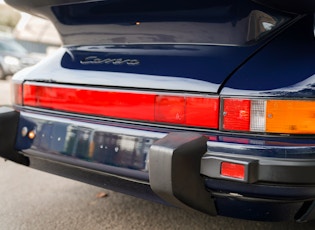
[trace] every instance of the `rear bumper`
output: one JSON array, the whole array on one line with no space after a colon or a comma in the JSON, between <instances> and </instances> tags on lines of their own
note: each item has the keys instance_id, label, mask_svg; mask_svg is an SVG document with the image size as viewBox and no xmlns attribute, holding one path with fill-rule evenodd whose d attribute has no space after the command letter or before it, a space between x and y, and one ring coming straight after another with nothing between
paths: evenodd
<instances>
[{"instance_id":1,"label":"rear bumper","mask_svg":"<svg viewBox=\"0 0 315 230\"><path fill-rule=\"evenodd\" d=\"M208 138L195 132L184 132L179 130L141 126L131 124L127 125L116 121L105 121L86 118L70 118L65 115L48 116L44 114L29 112L21 112L18 117L18 126L14 134L15 146L10 154L17 154L27 161L31 167L128 194L189 209L196 209L214 215L218 214L248 219L263 220L273 220L296 219L303 221L311 218L313 203L315 199L315 142L311 139L277 138L234 136L215 132L206 134ZM242 179L228 177L221 175L221 169L222 161L244 165L245 175ZM36 131L36 138L30 139L26 132ZM0 114L0 122L4 121ZM256 210L251 213L247 210ZM2 155L5 159L7 155Z\"/></svg>"}]
</instances>

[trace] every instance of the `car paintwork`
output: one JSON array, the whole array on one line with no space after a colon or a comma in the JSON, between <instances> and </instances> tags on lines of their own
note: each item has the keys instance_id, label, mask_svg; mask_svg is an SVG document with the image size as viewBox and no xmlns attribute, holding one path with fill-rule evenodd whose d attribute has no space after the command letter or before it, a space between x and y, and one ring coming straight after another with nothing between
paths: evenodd
<instances>
[{"instance_id":1,"label":"car paintwork","mask_svg":"<svg viewBox=\"0 0 315 230\"><path fill-rule=\"evenodd\" d=\"M155 77L165 78L164 84L171 79L178 78L176 84L182 84L182 82L195 80L208 85L208 92L217 92L220 85L225 79L238 65L258 48L257 46L234 47L203 45L143 45L119 46L112 47L104 47L99 52L94 51L93 47L89 47L83 52L81 47L75 48L71 48L62 58L61 66L68 69L72 69L96 71L116 72L141 75L143 80L149 75L153 81ZM100 59L112 58L129 59L135 59L141 63L135 66L106 64L80 64L81 61L90 56L94 56ZM134 81L132 76L129 75L125 83L119 81L119 86L122 87L130 82ZM157 84L152 84L145 87L152 88ZM174 90L183 88L178 86ZM77 79L78 85L81 79ZM98 84L97 80L92 83ZM190 90L186 88L182 90Z\"/></svg>"},{"instance_id":2,"label":"car paintwork","mask_svg":"<svg viewBox=\"0 0 315 230\"><path fill-rule=\"evenodd\" d=\"M313 30L313 15L303 17L300 21L274 40L261 51L254 56L231 77L220 94L237 95L248 95L255 96L300 98L314 98L314 92L313 88L314 76L315 71L313 66L315 61L315 44Z\"/></svg>"},{"instance_id":3,"label":"car paintwork","mask_svg":"<svg viewBox=\"0 0 315 230\"><path fill-rule=\"evenodd\" d=\"M249 1L215 1L218 7L219 16L210 17L196 14L199 10L185 14L190 2L180 12L176 10L182 1L174 1L172 5L167 1L162 1L165 18L149 10L145 0L141 13L137 14L133 11L138 8L125 9L127 16L123 19L113 14L111 18L101 21L98 15L93 15L94 10L104 3L88 1L80 5L70 5L54 6L58 2L49 0L49 7L43 7L41 2L35 1L16 3L26 10L29 4L33 6L33 13L44 15L54 21L66 45L55 54L37 66L20 72L12 79L16 83L34 81L43 84L54 84L91 87L105 87L117 89L159 91L186 93L187 92L201 95L218 94L222 97L236 96L247 97L251 96L268 98L272 97L313 98L314 52L313 15L293 14L267 8ZM30 160L29 166L129 194L164 203L162 199L156 196L149 187L150 182L148 162L149 147L162 138L167 138L168 133L191 131L207 135L206 152L201 161L201 171L207 191L211 192L218 214L247 219L264 220L275 220L294 219L303 221L308 219L313 207L315 194L313 177L314 171L314 153L315 143L313 135L279 135L226 132L219 130L179 127L101 117L84 116L77 114L19 106L14 108L21 113L15 148ZM241 181L228 178L212 178L208 174L220 174L219 169L214 172L207 164L210 157L221 160L254 161L253 168L247 170L265 170L253 181ZM193 35L188 29L182 38L173 31L166 33L170 37L164 37L148 28L169 23L173 26L187 21L186 26L194 26L196 22L210 26L219 37L205 43L208 31L196 40L189 40ZM257 20L257 10L260 16L275 19L280 18L280 22L274 30L262 31L251 23ZM220 43L219 25L241 34L232 44ZM34 140L29 139L21 134L24 127L38 132ZM123 40L120 33L116 38L113 29L126 28L126 36ZM123 60L137 60L138 65L127 65ZM103 63L105 59L120 60L120 63ZM98 60L91 63L85 63L88 57ZM110 1L109 4L120 4L119 1ZM131 33L138 30L136 37ZM210 4L208 0L201 4ZM82 21L85 17L89 21Z\"/></svg>"},{"instance_id":4,"label":"car paintwork","mask_svg":"<svg viewBox=\"0 0 315 230\"><path fill-rule=\"evenodd\" d=\"M273 16L273 11L260 5L254 4L250 1L244 1L242 5L238 1L228 0L196 1L192 2L175 0L171 1L164 0L156 2L148 2L144 0L136 0L132 1L118 1L85 3L66 5L52 6L53 15L45 13L49 17L57 18L55 25L62 35L62 38L65 44L131 44L138 43L142 44L153 43L165 44L170 43L184 44L188 43L197 44L218 44L241 45L249 44L259 39L271 30L281 26L286 20L289 15L284 13ZM254 26L254 20L264 20L270 26ZM80 25L80 30L75 29L77 25Z\"/></svg>"}]
</instances>

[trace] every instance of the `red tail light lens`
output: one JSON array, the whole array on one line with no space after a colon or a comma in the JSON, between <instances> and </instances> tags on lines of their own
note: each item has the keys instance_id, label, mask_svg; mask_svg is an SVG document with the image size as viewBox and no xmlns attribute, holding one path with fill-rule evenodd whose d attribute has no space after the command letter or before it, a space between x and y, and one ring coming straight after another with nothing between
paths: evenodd
<instances>
[{"instance_id":1,"label":"red tail light lens","mask_svg":"<svg viewBox=\"0 0 315 230\"><path fill-rule=\"evenodd\" d=\"M165 122L169 122L181 124L182 123L189 126L201 126L205 127L218 128L219 110L219 100L216 98L190 97L170 96L165 96L159 95L156 97L155 112L155 117L156 121Z\"/></svg>"},{"instance_id":2,"label":"red tail light lens","mask_svg":"<svg viewBox=\"0 0 315 230\"><path fill-rule=\"evenodd\" d=\"M215 128L217 129L219 125L219 99L213 98L206 98L190 97L186 99L186 123L187 125L198 126L203 126Z\"/></svg>"},{"instance_id":3,"label":"red tail light lens","mask_svg":"<svg viewBox=\"0 0 315 230\"><path fill-rule=\"evenodd\" d=\"M169 122L181 124L181 123L185 122L185 114L186 100L184 97L176 96L168 96L158 95L156 96L155 105L155 117L156 121L161 122Z\"/></svg>"},{"instance_id":4,"label":"red tail light lens","mask_svg":"<svg viewBox=\"0 0 315 230\"><path fill-rule=\"evenodd\" d=\"M68 87L55 85L47 87L43 84L25 83L23 87L23 101L25 106L45 108L55 110L95 115L124 119L165 123L176 124L188 126L195 126L207 128L218 128L219 101L218 97L199 97L191 95L164 94L160 93L149 93L142 91L135 92L97 89L93 89L82 87Z\"/></svg>"},{"instance_id":5,"label":"red tail light lens","mask_svg":"<svg viewBox=\"0 0 315 230\"><path fill-rule=\"evenodd\" d=\"M230 130L249 131L250 125L250 100L236 99L226 99L225 101L224 99L223 114L223 118L224 120L223 125L223 129L228 130Z\"/></svg>"}]
</instances>

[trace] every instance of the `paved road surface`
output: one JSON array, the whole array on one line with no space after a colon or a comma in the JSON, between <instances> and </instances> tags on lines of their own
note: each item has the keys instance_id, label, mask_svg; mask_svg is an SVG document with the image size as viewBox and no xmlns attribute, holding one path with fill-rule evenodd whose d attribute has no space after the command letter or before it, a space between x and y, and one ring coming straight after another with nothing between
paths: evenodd
<instances>
[{"instance_id":1,"label":"paved road surface","mask_svg":"<svg viewBox=\"0 0 315 230\"><path fill-rule=\"evenodd\" d=\"M24 167L11 162L6 162L0 157L0 230L53 230L57 229L66 230L75 230L122 229L126 230L131 229L201 229L265 229L287 230L292 229L315 229L315 223L309 223L303 225L289 222L279 223L269 223L239 220L229 218L219 217L213 218L200 213L189 213L175 208L167 207L161 205L131 197L92 186ZM6 104L10 102L9 95L9 83L4 81L0 81L0 104ZM108 196L101 198L97 197L101 192L105 192Z\"/></svg>"}]
</instances>

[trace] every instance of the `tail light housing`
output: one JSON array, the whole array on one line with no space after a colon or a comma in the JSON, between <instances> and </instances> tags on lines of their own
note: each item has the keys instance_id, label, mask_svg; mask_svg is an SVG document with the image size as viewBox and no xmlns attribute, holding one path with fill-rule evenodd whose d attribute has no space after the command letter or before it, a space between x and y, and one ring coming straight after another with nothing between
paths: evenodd
<instances>
[{"instance_id":1,"label":"tail light housing","mask_svg":"<svg viewBox=\"0 0 315 230\"><path fill-rule=\"evenodd\" d=\"M221 129L231 131L240 131L253 132L272 133L295 134L315 134L315 101L311 100L274 99L247 99L225 98L222 101L223 105Z\"/></svg>"},{"instance_id":2,"label":"tail light housing","mask_svg":"<svg viewBox=\"0 0 315 230\"><path fill-rule=\"evenodd\" d=\"M84 87L76 87L54 84L50 84L27 82L23 83L13 82L13 104L46 109L107 117L111 118L133 120L146 122L185 126L236 132L266 133L285 134L315 134L315 101L308 99L299 100L287 99L263 98L246 98L224 97L220 98L217 96L141 91L130 91Z\"/></svg>"},{"instance_id":3,"label":"tail light housing","mask_svg":"<svg viewBox=\"0 0 315 230\"><path fill-rule=\"evenodd\" d=\"M219 109L219 97L216 96L185 94L139 91L132 91L96 88L84 87L75 87L62 85L38 83L28 82L24 82L22 90L14 89L16 96L16 104L22 104L25 106L61 111L119 119L123 119L140 121L157 123L172 124L186 126L201 127L213 129L218 129L219 125L218 119ZM20 103L19 98L23 98L23 103Z\"/></svg>"}]
</instances>

